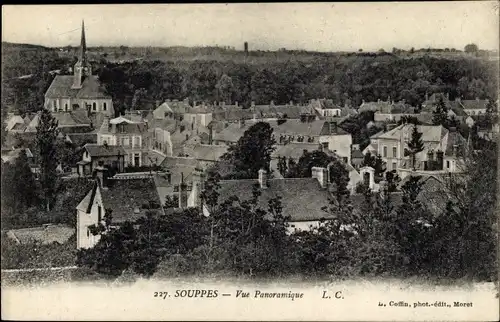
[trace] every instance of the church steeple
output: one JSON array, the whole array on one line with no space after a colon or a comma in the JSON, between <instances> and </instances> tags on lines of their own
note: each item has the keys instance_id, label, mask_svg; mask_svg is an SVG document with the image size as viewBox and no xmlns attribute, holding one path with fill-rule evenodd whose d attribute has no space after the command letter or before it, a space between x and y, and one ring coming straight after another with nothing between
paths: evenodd
<instances>
[{"instance_id":1,"label":"church steeple","mask_svg":"<svg viewBox=\"0 0 500 322\"><path fill-rule=\"evenodd\" d=\"M77 89L82 87L83 81L86 76L90 76L92 74L91 67L87 59L87 52L85 32L85 27L83 19L82 21L82 29L78 60L74 67L74 78L72 88Z\"/></svg>"},{"instance_id":2,"label":"church steeple","mask_svg":"<svg viewBox=\"0 0 500 322\"><path fill-rule=\"evenodd\" d=\"M82 20L82 29L81 36L80 51L79 60L83 63L87 62L86 61L86 50L87 52L86 44L85 33L85 29L84 20Z\"/></svg>"}]
</instances>

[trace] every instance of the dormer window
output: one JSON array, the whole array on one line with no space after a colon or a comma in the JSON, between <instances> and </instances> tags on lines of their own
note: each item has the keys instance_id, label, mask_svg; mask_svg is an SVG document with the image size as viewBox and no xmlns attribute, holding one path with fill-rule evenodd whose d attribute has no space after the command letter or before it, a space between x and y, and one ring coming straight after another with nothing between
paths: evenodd
<instances>
[{"instance_id":1,"label":"dormer window","mask_svg":"<svg viewBox=\"0 0 500 322\"><path fill-rule=\"evenodd\" d=\"M92 110L95 111L97 110L97 106L96 102L93 102L92 106Z\"/></svg>"}]
</instances>

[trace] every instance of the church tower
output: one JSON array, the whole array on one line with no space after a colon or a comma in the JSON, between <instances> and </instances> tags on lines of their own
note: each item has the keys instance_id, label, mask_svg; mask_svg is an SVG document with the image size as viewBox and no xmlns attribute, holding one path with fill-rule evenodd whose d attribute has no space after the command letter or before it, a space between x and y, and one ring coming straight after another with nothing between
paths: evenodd
<instances>
[{"instance_id":1,"label":"church tower","mask_svg":"<svg viewBox=\"0 0 500 322\"><path fill-rule=\"evenodd\" d=\"M91 67L87 59L87 50L86 46L85 31L84 22L82 19L82 26L81 41L78 60L74 67L74 78L72 88L77 89L81 88L84 78L92 74Z\"/></svg>"}]
</instances>

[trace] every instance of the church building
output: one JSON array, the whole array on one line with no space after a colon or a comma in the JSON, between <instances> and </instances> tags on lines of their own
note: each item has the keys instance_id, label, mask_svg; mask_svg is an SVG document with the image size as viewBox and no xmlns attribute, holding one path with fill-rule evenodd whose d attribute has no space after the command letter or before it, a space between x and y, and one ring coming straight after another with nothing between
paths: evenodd
<instances>
[{"instance_id":1,"label":"church building","mask_svg":"<svg viewBox=\"0 0 500 322\"><path fill-rule=\"evenodd\" d=\"M87 111L87 115L99 113L109 116L114 117L114 110L111 96L107 95L101 85L97 76L92 74L92 68L87 56L87 52L84 23L82 20L82 32L78 60L75 65L73 71L73 75L57 75L46 92L44 107L54 112L71 112L77 110L82 110Z\"/></svg>"}]
</instances>

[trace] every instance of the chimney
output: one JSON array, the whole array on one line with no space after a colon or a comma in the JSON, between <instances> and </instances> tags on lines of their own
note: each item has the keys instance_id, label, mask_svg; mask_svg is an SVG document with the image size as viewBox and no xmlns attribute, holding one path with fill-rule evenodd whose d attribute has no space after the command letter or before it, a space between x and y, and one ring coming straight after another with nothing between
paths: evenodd
<instances>
[{"instance_id":1,"label":"chimney","mask_svg":"<svg viewBox=\"0 0 500 322\"><path fill-rule=\"evenodd\" d=\"M290 106L293 106L293 102L292 99L289 103Z\"/></svg>"},{"instance_id":2,"label":"chimney","mask_svg":"<svg viewBox=\"0 0 500 322\"><path fill-rule=\"evenodd\" d=\"M97 166L95 169L95 176L97 180L100 187L104 189L107 189L108 183L107 185L108 176L108 172L106 167L101 166Z\"/></svg>"},{"instance_id":3,"label":"chimney","mask_svg":"<svg viewBox=\"0 0 500 322\"><path fill-rule=\"evenodd\" d=\"M263 169L260 169L258 172L258 178L259 184L261 189L266 189L267 187L267 180L268 176L267 175L267 171Z\"/></svg>"},{"instance_id":4,"label":"chimney","mask_svg":"<svg viewBox=\"0 0 500 322\"><path fill-rule=\"evenodd\" d=\"M327 170L326 168L320 167L312 167L311 172L312 170L312 177L318 180L319 184L320 184L321 188L327 188L328 181Z\"/></svg>"},{"instance_id":5,"label":"chimney","mask_svg":"<svg viewBox=\"0 0 500 322\"><path fill-rule=\"evenodd\" d=\"M188 200L187 191L187 186L184 182L184 176L182 172L181 175L181 182L179 186L179 208L184 209L182 208L186 208L187 204L187 198Z\"/></svg>"},{"instance_id":6,"label":"chimney","mask_svg":"<svg viewBox=\"0 0 500 322\"><path fill-rule=\"evenodd\" d=\"M236 100L234 105L237 107L240 106L238 104L238 100L237 102Z\"/></svg>"},{"instance_id":7,"label":"chimney","mask_svg":"<svg viewBox=\"0 0 500 322\"><path fill-rule=\"evenodd\" d=\"M255 102L253 101L251 101L251 107L255 107Z\"/></svg>"},{"instance_id":8,"label":"chimney","mask_svg":"<svg viewBox=\"0 0 500 322\"><path fill-rule=\"evenodd\" d=\"M202 169L196 168L195 169L192 176L193 176L193 188L191 192L192 194L193 200L192 198L193 206L195 207L199 206L200 208L202 205L201 194L204 189L205 176Z\"/></svg>"},{"instance_id":9,"label":"chimney","mask_svg":"<svg viewBox=\"0 0 500 322\"><path fill-rule=\"evenodd\" d=\"M166 179L169 185L171 185L172 181L171 182L172 176L170 170L167 169L165 175L166 175Z\"/></svg>"},{"instance_id":10,"label":"chimney","mask_svg":"<svg viewBox=\"0 0 500 322\"><path fill-rule=\"evenodd\" d=\"M336 134L338 129L337 124L338 123L334 121L330 121L332 122L329 122L330 132L330 134Z\"/></svg>"},{"instance_id":11,"label":"chimney","mask_svg":"<svg viewBox=\"0 0 500 322\"><path fill-rule=\"evenodd\" d=\"M380 97L377 101L379 104L381 100L380 101Z\"/></svg>"},{"instance_id":12,"label":"chimney","mask_svg":"<svg viewBox=\"0 0 500 322\"><path fill-rule=\"evenodd\" d=\"M443 155L444 155L443 151L437 151L436 155L436 159L438 168L438 170L442 170L443 168L444 161L443 159Z\"/></svg>"},{"instance_id":13,"label":"chimney","mask_svg":"<svg viewBox=\"0 0 500 322\"><path fill-rule=\"evenodd\" d=\"M271 100L270 102L270 106L274 106L274 100Z\"/></svg>"},{"instance_id":14,"label":"chimney","mask_svg":"<svg viewBox=\"0 0 500 322\"><path fill-rule=\"evenodd\" d=\"M208 137L208 144L211 145L213 144L213 131L212 126L210 123L208 126L208 132L209 130Z\"/></svg>"},{"instance_id":15,"label":"chimney","mask_svg":"<svg viewBox=\"0 0 500 322\"><path fill-rule=\"evenodd\" d=\"M225 101L222 101L221 104L222 108L225 108Z\"/></svg>"}]
</instances>

